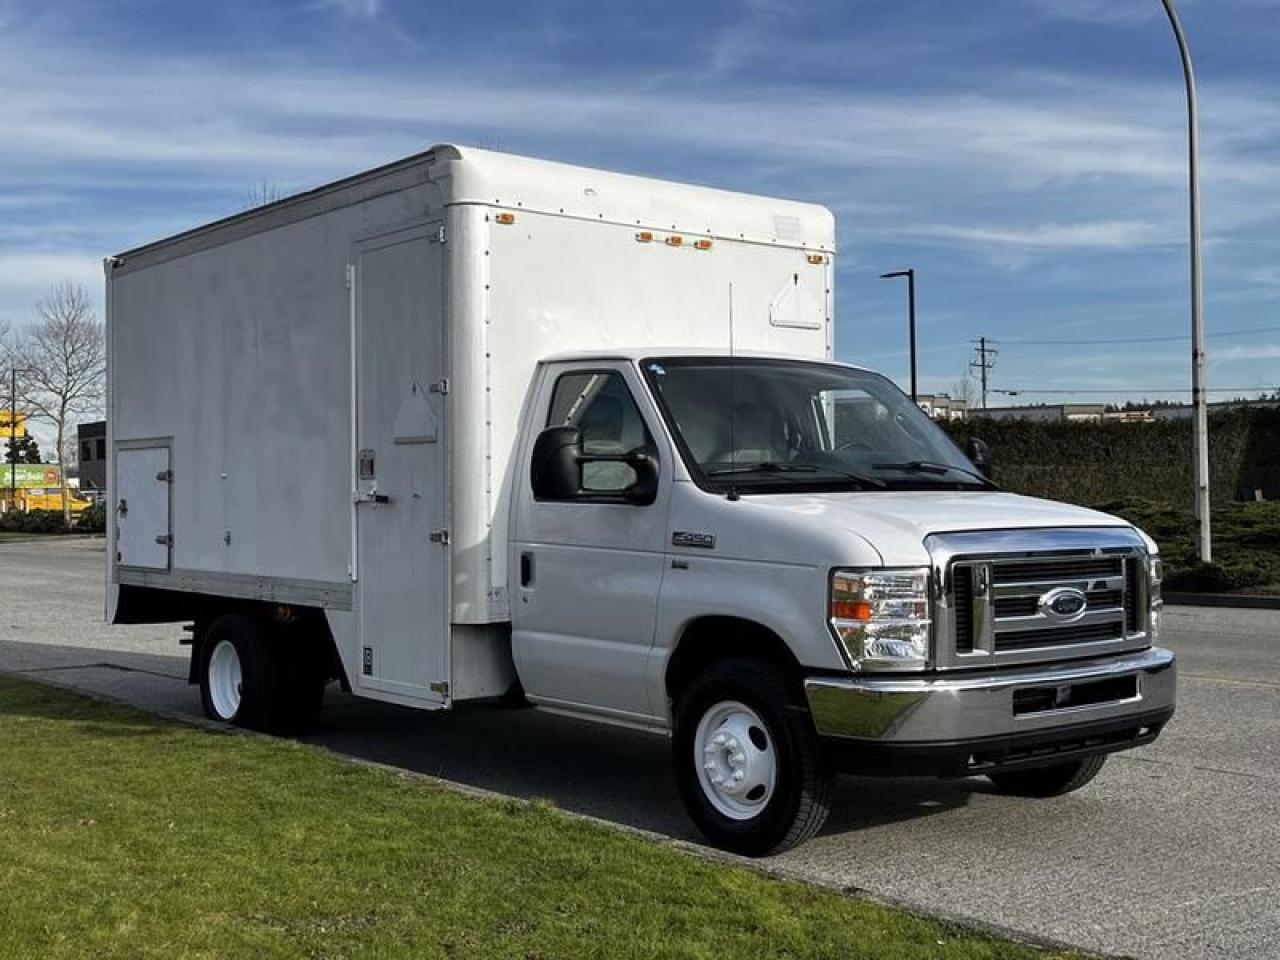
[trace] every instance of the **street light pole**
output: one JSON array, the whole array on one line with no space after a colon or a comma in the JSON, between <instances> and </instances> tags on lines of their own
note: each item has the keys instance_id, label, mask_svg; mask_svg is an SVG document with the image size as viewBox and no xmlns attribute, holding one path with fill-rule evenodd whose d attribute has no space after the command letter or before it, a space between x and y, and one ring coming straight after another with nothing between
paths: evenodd
<instances>
[{"instance_id":1,"label":"street light pole","mask_svg":"<svg viewBox=\"0 0 1280 960\"><path fill-rule=\"evenodd\" d=\"M16 503L16 463L17 459L16 430L16 402L17 380L17 367L11 367L10 443L9 447L10 467L10 479L9 502L11 506Z\"/></svg>"},{"instance_id":2,"label":"street light pole","mask_svg":"<svg viewBox=\"0 0 1280 960\"><path fill-rule=\"evenodd\" d=\"M915 290L915 273L913 268L905 270L881 274L881 279L906 277L908 284L909 345L911 388L910 395L913 402L917 402L916 321Z\"/></svg>"},{"instance_id":3,"label":"street light pole","mask_svg":"<svg viewBox=\"0 0 1280 960\"><path fill-rule=\"evenodd\" d=\"M1195 513L1198 523L1197 554L1201 563L1210 563L1212 558L1206 390L1204 385L1205 355L1204 341L1200 209L1198 104L1195 76L1188 43L1172 0L1161 0L1178 44L1184 74L1187 103L1189 184L1192 357L1193 443L1193 462L1195 478Z\"/></svg>"}]
</instances>

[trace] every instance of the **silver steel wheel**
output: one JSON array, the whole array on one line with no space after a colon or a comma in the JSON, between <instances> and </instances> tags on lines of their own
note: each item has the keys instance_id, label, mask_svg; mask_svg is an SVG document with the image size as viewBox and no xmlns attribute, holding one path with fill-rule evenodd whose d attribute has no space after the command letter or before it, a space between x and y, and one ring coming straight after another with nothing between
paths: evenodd
<instances>
[{"instance_id":1,"label":"silver steel wheel","mask_svg":"<svg viewBox=\"0 0 1280 960\"><path fill-rule=\"evenodd\" d=\"M229 721L235 717L240 708L242 697L242 670L239 654L234 644L228 640L221 640L216 645L210 655L208 667L208 683L210 699L215 710L220 718Z\"/></svg>"},{"instance_id":2,"label":"silver steel wheel","mask_svg":"<svg viewBox=\"0 0 1280 960\"><path fill-rule=\"evenodd\" d=\"M772 737L767 727L755 711L737 700L713 704L703 715L698 725L693 744L695 766L702 791L717 811L733 820L746 821L760 814L766 807L774 794L777 772L777 757Z\"/></svg>"}]
</instances>

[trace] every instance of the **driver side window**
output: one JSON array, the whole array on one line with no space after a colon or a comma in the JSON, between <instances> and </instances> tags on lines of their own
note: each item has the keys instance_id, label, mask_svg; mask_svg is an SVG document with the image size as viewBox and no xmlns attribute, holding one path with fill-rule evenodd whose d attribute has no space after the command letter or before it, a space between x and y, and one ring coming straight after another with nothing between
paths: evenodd
<instances>
[{"instance_id":1,"label":"driver side window","mask_svg":"<svg viewBox=\"0 0 1280 960\"><path fill-rule=\"evenodd\" d=\"M652 451L653 443L640 411L622 375L616 371L592 371L562 374L556 381L546 426L572 426L581 431L584 455L622 455L638 450ZM638 480L635 470L625 463L604 462L583 464L583 488L594 493L620 493Z\"/></svg>"}]
</instances>

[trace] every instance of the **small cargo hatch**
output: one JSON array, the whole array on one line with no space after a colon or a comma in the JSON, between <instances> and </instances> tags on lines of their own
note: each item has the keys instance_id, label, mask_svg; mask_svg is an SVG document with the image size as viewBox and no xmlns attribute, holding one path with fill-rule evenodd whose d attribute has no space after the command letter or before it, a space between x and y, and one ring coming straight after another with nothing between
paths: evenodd
<instances>
[{"instance_id":1,"label":"small cargo hatch","mask_svg":"<svg viewBox=\"0 0 1280 960\"><path fill-rule=\"evenodd\" d=\"M171 529L170 493L173 479L169 444L158 444L145 446L122 445L117 448L115 460L115 540L117 565L154 570L169 570L171 563L172 533Z\"/></svg>"}]
</instances>

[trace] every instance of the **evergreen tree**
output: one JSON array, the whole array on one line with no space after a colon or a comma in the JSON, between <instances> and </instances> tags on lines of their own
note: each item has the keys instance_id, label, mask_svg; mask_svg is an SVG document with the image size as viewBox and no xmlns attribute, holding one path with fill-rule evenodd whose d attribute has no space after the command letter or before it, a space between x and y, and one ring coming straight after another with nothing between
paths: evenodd
<instances>
[{"instance_id":1,"label":"evergreen tree","mask_svg":"<svg viewBox=\"0 0 1280 960\"><path fill-rule=\"evenodd\" d=\"M5 464L20 463L42 463L41 454L36 440L29 432L25 431L20 437L5 439Z\"/></svg>"}]
</instances>

